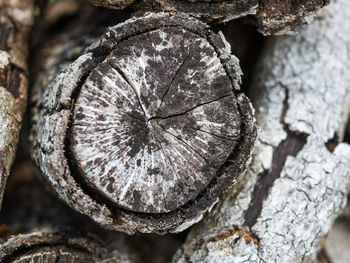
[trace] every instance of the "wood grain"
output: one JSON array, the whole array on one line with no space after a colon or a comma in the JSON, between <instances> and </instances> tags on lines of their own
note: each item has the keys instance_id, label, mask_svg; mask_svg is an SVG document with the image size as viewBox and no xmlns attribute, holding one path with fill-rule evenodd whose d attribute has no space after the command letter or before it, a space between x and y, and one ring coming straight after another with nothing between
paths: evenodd
<instances>
[{"instance_id":1,"label":"wood grain","mask_svg":"<svg viewBox=\"0 0 350 263\"><path fill-rule=\"evenodd\" d=\"M107 30L101 39L77 59L48 80L44 72L39 79L33 101L36 105L33 110L33 129L31 135L34 158L44 174L54 186L62 198L79 211L90 216L104 226L132 233L136 231L165 233L181 231L199 220L217 202L219 194L234 184L236 177L244 171L254 143L256 134L250 103L244 95L239 93L240 70L237 59L230 54L230 47L221 34L212 33L206 25L195 19L183 15L157 14L152 13L142 18L134 18ZM43 81L49 84L47 88L42 85Z\"/></svg>"}]
</instances>

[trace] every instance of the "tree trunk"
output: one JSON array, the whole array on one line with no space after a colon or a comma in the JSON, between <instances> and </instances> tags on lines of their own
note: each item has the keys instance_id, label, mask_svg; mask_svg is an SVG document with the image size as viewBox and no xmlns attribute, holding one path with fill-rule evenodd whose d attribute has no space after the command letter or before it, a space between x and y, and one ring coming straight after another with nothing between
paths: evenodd
<instances>
[{"instance_id":1,"label":"tree trunk","mask_svg":"<svg viewBox=\"0 0 350 263\"><path fill-rule=\"evenodd\" d=\"M101 39L82 54L85 45L96 42L87 36L78 40L83 47L78 48L78 42L72 41L58 49L50 47L48 59L34 89L31 141L33 157L43 173L65 201L79 211L91 217L104 227L122 230L128 233L141 232L154 232L161 233L182 231L196 222L217 202L220 194L235 183L235 178L245 170L256 136L256 130L249 101L239 90L241 72L236 58L230 54L230 48L222 34L216 34L209 30L208 26L195 19L183 15L157 14L151 13L144 17L131 19L107 30ZM72 46L78 51L72 54Z\"/></svg>"},{"instance_id":2,"label":"tree trunk","mask_svg":"<svg viewBox=\"0 0 350 263\"><path fill-rule=\"evenodd\" d=\"M349 2L345 0L338 0L308 27L301 29L298 36L271 39L266 43L266 47L256 71L256 79L251 88L252 97L257 110L256 119L262 130L253 155L253 161L245 177L246 181L238 192L236 188L226 194L224 198L204 221L192 230L186 243L174 258L174 262L313 262L334 220L344 207L350 180L350 146L342 142L350 108L350 76L347 71L350 65L350 25L343 21L349 21Z\"/></svg>"}]
</instances>

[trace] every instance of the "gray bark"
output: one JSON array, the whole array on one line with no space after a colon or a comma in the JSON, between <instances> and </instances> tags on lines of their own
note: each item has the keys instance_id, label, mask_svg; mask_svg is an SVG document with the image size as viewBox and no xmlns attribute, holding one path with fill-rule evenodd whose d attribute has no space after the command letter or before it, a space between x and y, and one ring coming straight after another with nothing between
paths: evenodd
<instances>
[{"instance_id":1,"label":"gray bark","mask_svg":"<svg viewBox=\"0 0 350 263\"><path fill-rule=\"evenodd\" d=\"M15 156L23 116L26 105L28 82L27 55L28 51L28 38L33 22L33 1L5 0L0 2L0 96L0 188L0 206L1 208L2 199L8 175Z\"/></svg>"},{"instance_id":2,"label":"gray bark","mask_svg":"<svg viewBox=\"0 0 350 263\"><path fill-rule=\"evenodd\" d=\"M121 9L131 5L137 10L150 11L156 11L179 12L186 13L207 22L224 23L237 18L252 15L256 16L256 23L259 27L259 31L265 35L278 34L284 34L291 31L297 25L308 23L312 18L324 6L329 4L330 0L299 1L265 0L261 1L255 0L221 0L217 1L197 0L184 0L180 1L172 0L146 0L135 2L135 0L89 0L95 5Z\"/></svg>"},{"instance_id":3,"label":"gray bark","mask_svg":"<svg viewBox=\"0 0 350 263\"><path fill-rule=\"evenodd\" d=\"M262 130L253 154L253 161L245 176L246 182L241 185L240 192L236 189L228 193L205 220L191 231L187 241L174 258L174 262L314 262L318 252L335 219L345 206L350 179L350 146L342 142L350 108L350 74L348 74L350 54L350 23L344 23L350 19L349 9L350 5L347 0L338 0L328 8L308 28L302 28L297 36L271 39L266 43L266 47L255 73L256 79L251 88L257 112L256 119Z\"/></svg>"},{"instance_id":4,"label":"gray bark","mask_svg":"<svg viewBox=\"0 0 350 263\"><path fill-rule=\"evenodd\" d=\"M42 172L64 200L78 211L89 216L104 227L121 230L128 233L141 232L154 232L161 233L182 231L199 220L218 200L220 194L235 183L235 178L244 171L249 160L256 134L250 103L244 95L238 92L241 72L236 58L230 54L230 47L222 35L213 33L206 25L195 19L182 15L173 16L167 13L151 13L143 17L131 19L119 25L109 28L100 40L92 45L83 54L74 41L47 50L50 54L44 62L44 70L40 75L34 89L31 140L33 157ZM88 44L90 39L86 37L78 41ZM73 54L69 52L72 46L78 51Z\"/></svg>"}]
</instances>

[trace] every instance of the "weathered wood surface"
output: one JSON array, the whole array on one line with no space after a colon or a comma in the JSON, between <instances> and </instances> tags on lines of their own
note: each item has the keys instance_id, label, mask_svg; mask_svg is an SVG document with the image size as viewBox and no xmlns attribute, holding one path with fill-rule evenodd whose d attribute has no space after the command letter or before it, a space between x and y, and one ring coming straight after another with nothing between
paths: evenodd
<instances>
[{"instance_id":1,"label":"weathered wood surface","mask_svg":"<svg viewBox=\"0 0 350 263\"><path fill-rule=\"evenodd\" d=\"M1 208L2 198L7 178L10 172L10 169L14 159L24 112L26 106L28 82L27 55L28 51L28 39L31 27L33 23L33 1L7 0L0 1L0 125L0 205Z\"/></svg>"},{"instance_id":2,"label":"weathered wood surface","mask_svg":"<svg viewBox=\"0 0 350 263\"><path fill-rule=\"evenodd\" d=\"M46 184L37 177L33 163L23 154L18 154L5 191L3 208L0 214L0 262L131 262L140 262L137 255L138 251L130 247L131 242L126 240L127 235L104 230L96 226L86 217L77 213L56 197L54 193L45 188ZM24 153L23 145L19 144L19 152ZM137 241L135 237L133 242Z\"/></svg>"},{"instance_id":3,"label":"weathered wood surface","mask_svg":"<svg viewBox=\"0 0 350 263\"><path fill-rule=\"evenodd\" d=\"M243 172L249 160L256 134L250 103L244 95L238 92L241 72L236 58L230 54L230 47L221 34L212 33L206 25L195 19L182 15L175 16L165 13L151 13L144 17L131 19L124 23L108 29L102 38L78 58L82 49L73 54L69 52L74 43L53 48L34 89L32 129L30 138L33 150L33 157L43 173L65 201L80 212L90 216L98 223L108 228L117 229L130 233L138 232L155 232L160 233L181 231L199 220L218 200L218 195L234 184L237 176Z\"/></svg>"},{"instance_id":4,"label":"weathered wood surface","mask_svg":"<svg viewBox=\"0 0 350 263\"><path fill-rule=\"evenodd\" d=\"M324 6L329 4L330 0L299 1L265 0L261 1L255 0L184 0L180 1L172 0L145 0L136 2L133 0L89 0L95 5L121 9L131 5L135 10L152 11L156 11L179 12L186 13L207 22L223 23L237 18L252 15L256 16L256 22L259 28L259 31L265 35L278 34L284 34L290 32L297 25L308 23L312 18Z\"/></svg>"},{"instance_id":5,"label":"weathered wood surface","mask_svg":"<svg viewBox=\"0 0 350 263\"><path fill-rule=\"evenodd\" d=\"M119 252L118 250L110 250L104 242L91 236L86 236L68 233L47 233L36 232L29 234L25 234L13 236L3 244L0 244L0 261L4 263L28 263L32 262L41 263L67 262L72 263L88 262L95 263L99 262L124 263L132 262L128 256Z\"/></svg>"},{"instance_id":6,"label":"weathered wood surface","mask_svg":"<svg viewBox=\"0 0 350 263\"><path fill-rule=\"evenodd\" d=\"M240 192L236 189L226 194L222 200L205 220L191 231L185 245L178 252L173 261L180 262L313 262L334 220L344 207L350 180L350 146L342 141L350 108L350 75L348 74L350 53L350 25L344 22L350 20L349 11L350 3L345 0L339 0L328 8L309 26L301 29L298 36L269 39L256 72L256 79L251 88L254 104L257 111L256 118L262 129L253 156L253 160L245 176L246 182L242 183Z\"/></svg>"},{"instance_id":7,"label":"weathered wood surface","mask_svg":"<svg viewBox=\"0 0 350 263\"><path fill-rule=\"evenodd\" d=\"M115 9L123 9L132 4L137 0L90 0L91 3L97 6L104 6Z\"/></svg>"}]
</instances>

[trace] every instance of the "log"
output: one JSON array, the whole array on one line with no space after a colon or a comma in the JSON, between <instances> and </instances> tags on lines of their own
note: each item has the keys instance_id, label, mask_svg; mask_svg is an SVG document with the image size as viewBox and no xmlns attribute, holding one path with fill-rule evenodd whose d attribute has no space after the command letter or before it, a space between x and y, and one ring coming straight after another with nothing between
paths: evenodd
<instances>
[{"instance_id":1,"label":"log","mask_svg":"<svg viewBox=\"0 0 350 263\"><path fill-rule=\"evenodd\" d=\"M3 0L0 4L0 124L0 209L7 179L12 164L14 160L22 122L23 115L26 107L28 80L27 55L28 51L28 38L33 22L33 1Z\"/></svg>"},{"instance_id":2,"label":"log","mask_svg":"<svg viewBox=\"0 0 350 263\"><path fill-rule=\"evenodd\" d=\"M213 33L202 22L184 15L171 15L167 13L151 13L143 17L131 19L107 30L103 36L82 54L83 47L78 48L75 41L45 51L51 54L43 64L45 68L38 78L33 93L32 128L30 137L33 158L43 174L54 187L62 199L78 211L89 216L104 227L124 231L128 233L143 232L165 233L182 231L201 219L204 213L210 210L217 201L221 193L236 183L235 178L244 171L250 158L256 135L251 105L246 97L238 91L241 72L236 58L230 54L230 47L222 35ZM80 43L90 44L94 42L88 37L78 39ZM72 54L71 47L75 47L76 53Z\"/></svg>"},{"instance_id":3,"label":"log","mask_svg":"<svg viewBox=\"0 0 350 263\"><path fill-rule=\"evenodd\" d=\"M330 3L330 0L299 1L265 0L261 1L255 0L186 0L179 1L173 0L145 0L137 2L133 0L90 0L94 5L120 9L124 8L131 5L135 10L171 12L180 12L185 13L209 23L225 23L231 20L253 14L256 18L256 23L260 32L265 35L276 35L285 34L292 31L298 25L307 23L311 21L313 16L318 13L321 8Z\"/></svg>"},{"instance_id":4,"label":"log","mask_svg":"<svg viewBox=\"0 0 350 263\"><path fill-rule=\"evenodd\" d=\"M350 74L348 74L350 53L350 25L344 22L350 19L348 11L350 4L345 0L338 0L308 27L300 29L300 34L296 36L269 39L255 73L255 79L251 87L252 101L257 111L256 118L262 129L252 157L253 161L244 177L246 181L225 195L223 199L206 219L191 231L184 245L177 253L172 262L314 262L321 246L335 219L345 206L350 179L350 146L342 141L350 108Z\"/></svg>"},{"instance_id":5,"label":"log","mask_svg":"<svg viewBox=\"0 0 350 263\"><path fill-rule=\"evenodd\" d=\"M18 235L12 237L4 243L0 245L0 261L4 263L26 263L33 262L40 263L63 262L105 262L118 263L123 262L128 263L132 262L128 256L123 254L116 250L109 250L104 242L92 236L87 235L87 236L69 233L49 233L33 232L35 233Z\"/></svg>"},{"instance_id":6,"label":"log","mask_svg":"<svg viewBox=\"0 0 350 263\"><path fill-rule=\"evenodd\" d=\"M103 6L114 9L123 9L129 6L135 2L137 0L90 0L91 3L97 6Z\"/></svg>"},{"instance_id":7,"label":"log","mask_svg":"<svg viewBox=\"0 0 350 263\"><path fill-rule=\"evenodd\" d=\"M4 204L0 216L0 262L37 262L41 263L48 262L123 262L132 263L141 262L138 257L137 251L131 248L124 234L106 231L99 228L85 217L75 212L63 202L56 197L53 192L45 188L46 184L37 177L33 163L23 154L19 154L16 159L11 176L8 181L4 197ZM23 153L23 145L19 144L19 152Z\"/></svg>"}]
</instances>

